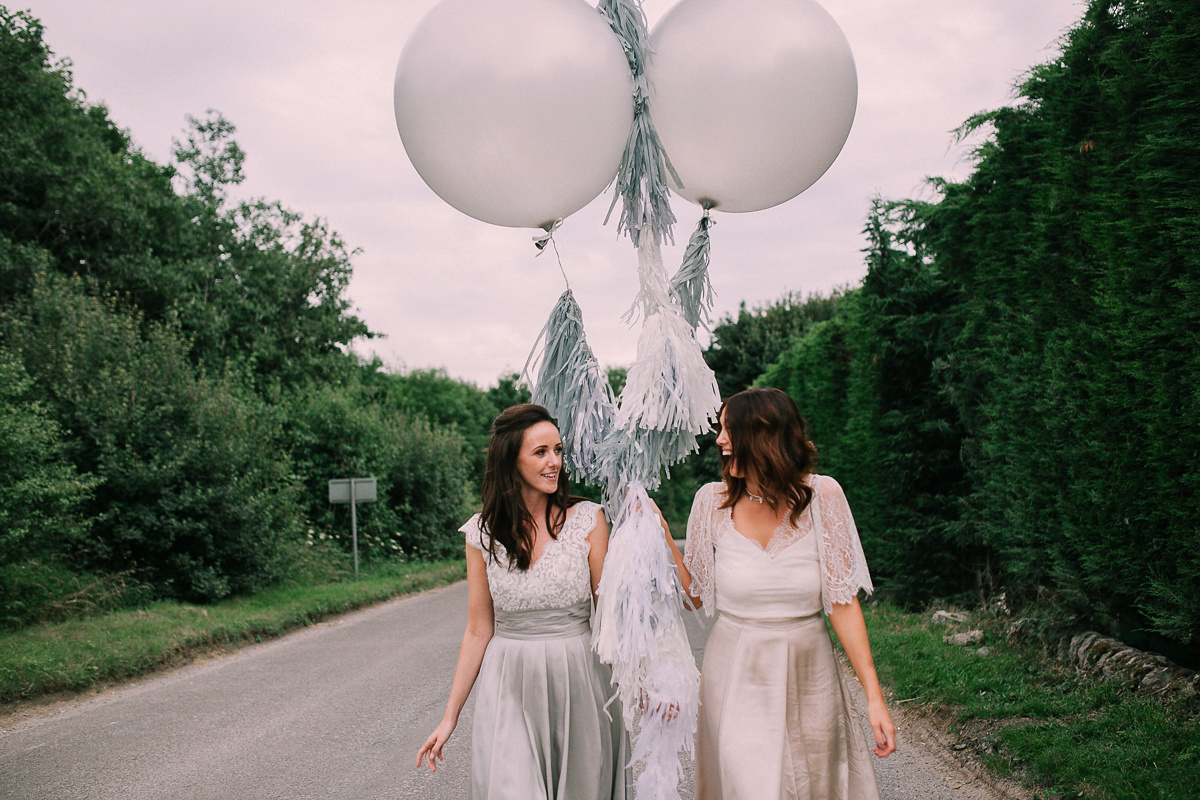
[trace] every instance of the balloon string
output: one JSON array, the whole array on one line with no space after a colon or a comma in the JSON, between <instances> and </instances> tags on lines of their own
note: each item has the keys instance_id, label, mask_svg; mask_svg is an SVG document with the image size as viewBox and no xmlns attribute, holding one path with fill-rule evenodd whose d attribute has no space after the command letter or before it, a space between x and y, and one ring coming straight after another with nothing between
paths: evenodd
<instances>
[{"instance_id":1,"label":"balloon string","mask_svg":"<svg viewBox=\"0 0 1200 800\"><path fill-rule=\"evenodd\" d=\"M569 291L571 289L570 284L562 264L561 255L555 242L551 239L551 245L554 250L560 271L563 276L566 287Z\"/></svg>"},{"instance_id":2,"label":"balloon string","mask_svg":"<svg viewBox=\"0 0 1200 800\"><path fill-rule=\"evenodd\" d=\"M545 251L548 244L555 253L558 266L563 276L567 290L571 289L570 283L562 263L561 254L557 246L554 234L563 223L563 219L559 218L553 222L545 232L534 236L533 239L535 246L539 251L535 257L541 256Z\"/></svg>"}]
</instances>

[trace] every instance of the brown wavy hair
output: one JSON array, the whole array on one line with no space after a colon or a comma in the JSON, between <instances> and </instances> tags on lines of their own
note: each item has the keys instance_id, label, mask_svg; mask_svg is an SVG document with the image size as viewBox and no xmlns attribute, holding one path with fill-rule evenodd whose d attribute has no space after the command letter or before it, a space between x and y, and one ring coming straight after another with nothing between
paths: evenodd
<instances>
[{"instance_id":1,"label":"brown wavy hair","mask_svg":"<svg viewBox=\"0 0 1200 800\"><path fill-rule=\"evenodd\" d=\"M541 422L556 423L547 410L539 405L528 403L509 407L494 419L491 428L491 438L487 449L485 473L482 486L483 508L480 517L480 525L486 537L489 553L494 560L497 556L497 544L503 547L509 559L509 568L525 571L531 566L536 524L523 500L521 479L517 470L517 462L527 429ZM556 538L565 521L567 509L579 500L569 495L569 484L565 469L560 467L556 491L548 496L546 508L546 525L551 537Z\"/></svg>"},{"instance_id":2,"label":"brown wavy hair","mask_svg":"<svg viewBox=\"0 0 1200 800\"><path fill-rule=\"evenodd\" d=\"M807 437L807 426L792 398L782 391L772 388L754 388L733 395L724 402L720 410L724 417L724 427L728 432L732 451L730 456L721 456L723 477L726 488L726 498L720 507L729 509L744 496L748 496L745 478L731 475L731 467L735 465L741 473L755 478L765 501L776 507L782 502L790 506L790 521L793 526L812 500L813 491L805 479L815 471L817 449Z\"/></svg>"}]
</instances>

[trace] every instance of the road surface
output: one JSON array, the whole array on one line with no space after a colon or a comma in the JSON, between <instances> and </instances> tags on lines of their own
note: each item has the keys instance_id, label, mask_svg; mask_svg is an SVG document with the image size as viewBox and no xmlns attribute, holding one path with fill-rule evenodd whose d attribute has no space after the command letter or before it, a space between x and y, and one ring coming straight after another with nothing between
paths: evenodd
<instances>
[{"instance_id":1,"label":"road surface","mask_svg":"<svg viewBox=\"0 0 1200 800\"><path fill-rule=\"evenodd\" d=\"M395 601L294 633L281 639L92 696L59 703L0 720L0 800L272 800L389 800L393 798L464 799L468 796L469 746L473 702L469 702L436 776L414 768L415 753L442 715L465 622L466 584L460 584ZM906 741L906 720L899 720L901 751L875 765L883 800L994 800L1007 797L959 770L936 742ZM688 627L696 654L702 652L706 629L689 614ZM690 770L683 797L691 797Z\"/></svg>"}]
</instances>

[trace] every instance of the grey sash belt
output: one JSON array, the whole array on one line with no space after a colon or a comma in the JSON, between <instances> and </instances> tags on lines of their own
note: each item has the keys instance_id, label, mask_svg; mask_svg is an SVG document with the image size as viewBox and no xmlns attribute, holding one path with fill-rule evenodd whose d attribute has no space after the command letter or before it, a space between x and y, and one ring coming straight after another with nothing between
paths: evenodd
<instances>
[{"instance_id":1,"label":"grey sash belt","mask_svg":"<svg viewBox=\"0 0 1200 800\"><path fill-rule=\"evenodd\" d=\"M815 625L819 624L823 626L824 620L820 612L808 616L776 619L750 619L734 615L721 610L718 619L743 628L769 630L785 630L799 627L803 625Z\"/></svg>"},{"instance_id":2,"label":"grey sash belt","mask_svg":"<svg viewBox=\"0 0 1200 800\"><path fill-rule=\"evenodd\" d=\"M580 635L590 631L590 600L585 600L577 605L563 608L508 611L495 610L494 635L503 638L523 640L564 638Z\"/></svg>"}]
</instances>

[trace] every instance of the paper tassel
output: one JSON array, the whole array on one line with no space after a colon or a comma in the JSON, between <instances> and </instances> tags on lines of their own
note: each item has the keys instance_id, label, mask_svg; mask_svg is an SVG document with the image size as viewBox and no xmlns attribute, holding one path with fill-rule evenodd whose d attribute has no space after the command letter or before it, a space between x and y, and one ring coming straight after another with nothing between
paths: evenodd
<instances>
[{"instance_id":1,"label":"paper tassel","mask_svg":"<svg viewBox=\"0 0 1200 800\"><path fill-rule=\"evenodd\" d=\"M641 728L633 747L633 762L645 765L635 788L638 797L665 800L678 797L679 751L692 752L698 711L699 675L680 616L683 599L674 562L663 539L663 531L642 484L632 483L617 505L609 548L598 592L598 605L592 645L601 659L611 664L627 726L631 728L635 717L641 717Z\"/></svg>"},{"instance_id":2,"label":"paper tassel","mask_svg":"<svg viewBox=\"0 0 1200 800\"><path fill-rule=\"evenodd\" d=\"M633 745L633 761L643 766L635 787L637 797L649 800L678 800L679 751L692 751L698 708L698 674L681 620L683 597L657 514L650 509L646 488L659 486L662 472L696 448L696 434L707 430L719 406L719 393L713 373L704 361L694 330L671 297L657 232L645 231L638 242L639 292L625 319L644 317L636 361L630 369L610 435L604 444L600 467L607 476L606 501L615 521L600 587L593 644L600 659L611 665L627 721L641 708L641 726ZM698 244L696 258L703 260Z\"/></svg>"},{"instance_id":3,"label":"paper tassel","mask_svg":"<svg viewBox=\"0 0 1200 800\"><path fill-rule=\"evenodd\" d=\"M603 486L608 483L608 473L603 462L603 446L612 428L616 407L611 387L605 374L594 357L589 357L575 378L576 398L570 413L570 423L564 436L564 459L568 472L574 480Z\"/></svg>"},{"instance_id":4,"label":"paper tassel","mask_svg":"<svg viewBox=\"0 0 1200 800\"><path fill-rule=\"evenodd\" d=\"M681 185L664 151L649 112L649 94L645 68L650 54L648 25L639 0L600 0L597 9L606 17L625 50L634 82L634 117L629 138L616 177L616 190L606 223L619 199L623 201L622 213L618 223L618 230L627 232L635 246L640 246L644 232L670 240L675 217L670 206L667 172Z\"/></svg>"},{"instance_id":5,"label":"paper tassel","mask_svg":"<svg viewBox=\"0 0 1200 800\"><path fill-rule=\"evenodd\" d=\"M642 483L649 491L660 487L664 471L669 478L669 467L698 449L696 436L689 431L671 430L664 431L614 428L602 445L598 473L604 476L603 485L607 486L606 506L615 507L613 499L632 482Z\"/></svg>"},{"instance_id":6,"label":"paper tassel","mask_svg":"<svg viewBox=\"0 0 1200 800\"><path fill-rule=\"evenodd\" d=\"M642 680L644 709L639 734L633 744L631 762L643 764L643 770L635 784L635 796L641 798L679 798L678 785L683 776L678 754L682 751L694 756L694 735L698 714L698 690L699 676L695 667L695 661L686 638L672 637L662 643L659 656Z\"/></svg>"},{"instance_id":7,"label":"paper tassel","mask_svg":"<svg viewBox=\"0 0 1200 800\"><path fill-rule=\"evenodd\" d=\"M687 245L680 268L670 282L670 296L678 306L684 318L694 330L702 324L707 328L709 316L714 300L714 293L709 275L710 243L709 228L712 223L707 210L700 220Z\"/></svg>"},{"instance_id":8,"label":"paper tassel","mask_svg":"<svg viewBox=\"0 0 1200 800\"><path fill-rule=\"evenodd\" d=\"M569 288L560 297L537 339L523 371L527 382L533 368L539 373L533 387L532 401L545 407L557 421L564 446L564 466L576 480L594 481L600 478L601 447L612 426L615 404L611 388L585 339L581 310Z\"/></svg>"},{"instance_id":9,"label":"paper tassel","mask_svg":"<svg viewBox=\"0 0 1200 800\"><path fill-rule=\"evenodd\" d=\"M662 257L659 237L650 235L643 237L637 249L638 263L639 290L631 306L622 317L623 322L633 324L640 318L645 318L672 304L669 285Z\"/></svg>"},{"instance_id":10,"label":"paper tassel","mask_svg":"<svg viewBox=\"0 0 1200 800\"><path fill-rule=\"evenodd\" d=\"M615 420L616 427L628 429L663 430L679 429L699 434L710 428L720 404L719 390L712 370L708 367L690 326L673 308L666 308L645 319L638 343L638 358L629 371Z\"/></svg>"}]
</instances>

